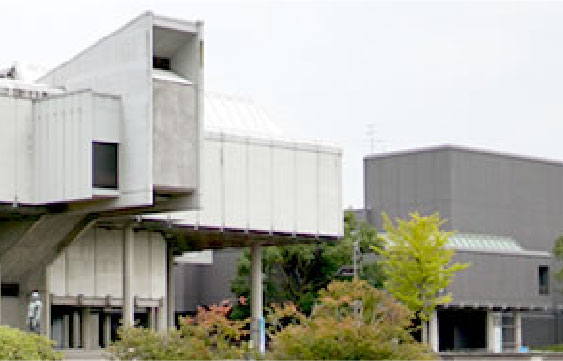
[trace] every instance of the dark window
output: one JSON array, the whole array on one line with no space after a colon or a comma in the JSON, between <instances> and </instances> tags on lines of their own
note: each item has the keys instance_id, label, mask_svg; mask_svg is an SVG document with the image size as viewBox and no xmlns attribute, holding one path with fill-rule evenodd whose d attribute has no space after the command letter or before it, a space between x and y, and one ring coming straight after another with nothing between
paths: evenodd
<instances>
[{"instance_id":1,"label":"dark window","mask_svg":"<svg viewBox=\"0 0 563 361\"><path fill-rule=\"evenodd\" d=\"M111 143L93 142L92 153L92 162L93 166L92 173L92 181L93 187L101 188L118 189L118 145L115 143Z\"/></svg>"},{"instance_id":2,"label":"dark window","mask_svg":"<svg viewBox=\"0 0 563 361\"><path fill-rule=\"evenodd\" d=\"M538 270L539 292L540 295L548 295L549 293L549 267L547 266L539 266Z\"/></svg>"},{"instance_id":3,"label":"dark window","mask_svg":"<svg viewBox=\"0 0 563 361\"><path fill-rule=\"evenodd\" d=\"M171 70L170 63L170 59L168 58L154 56L153 59L153 67L154 69Z\"/></svg>"},{"instance_id":4,"label":"dark window","mask_svg":"<svg viewBox=\"0 0 563 361\"><path fill-rule=\"evenodd\" d=\"M1 293L2 297L19 297L19 284L17 283L3 283L2 281L1 286Z\"/></svg>"}]
</instances>

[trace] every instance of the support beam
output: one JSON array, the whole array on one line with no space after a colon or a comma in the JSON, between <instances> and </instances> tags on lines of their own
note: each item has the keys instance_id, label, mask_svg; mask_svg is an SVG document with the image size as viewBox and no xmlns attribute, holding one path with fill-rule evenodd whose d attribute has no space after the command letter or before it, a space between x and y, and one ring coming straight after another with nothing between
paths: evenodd
<instances>
[{"instance_id":1,"label":"support beam","mask_svg":"<svg viewBox=\"0 0 563 361\"><path fill-rule=\"evenodd\" d=\"M132 224L126 224L123 229L123 279L122 277L123 285L123 327L134 327L134 298L132 284L134 270L133 266L134 258L134 232Z\"/></svg>"},{"instance_id":2,"label":"support beam","mask_svg":"<svg viewBox=\"0 0 563 361\"><path fill-rule=\"evenodd\" d=\"M439 332L438 317L437 312L438 311L434 310L429 322L429 343L430 347L433 352L438 352L439 350Z\"/></svg>"},{"instance_id":3,"label":"support beam","mask_svg":"<svg viewBox=\"0 0 563 361\"><path fill-rule=\"evenodd\" d=\"M522 325L521 312L516 311L515 313L514 311L514 324L515 330L514 328L515 338L515 350L517 353L520 349L522 345Z\"/></svg>"},{"instance_id":4,"label":"support beam","mask_svg":"<svg viewBox=\"0 0 563 361\"><path fill-rule=\"evenodd\" d=\"M81 328L80 315L78 310L74 310L73 315L72 323L73 327L72 338L72 346L73 348L77 348L81 347Z\"/></svg>"},{"instance_id":5,"label":"support beam","mask_svg":"<svg viewBox=\"0 0 563 361\"><path fill-rule=\"evenodd\" d=\"M103 327L104 347L106 348L110 345L111 341L111 314L107 313L105 314L104 315Z\"/></svg>"},{"instance_id":6,"label":"support beam","mask_svg":"<svg viewBox=\"0 0 563 361\"><path fill-rule=\"evenodd\" d=\"M165 297L163 297L160 302L160 304L157 310L157 318L158 326L157 324L158 331L162 332L167 330L168 313L167 312L167 302Z\"/></svg>"},{"instance_id":7,"label":"support beam","mask_svg":"<svg viewBox=\"0 0 563 361\"><path fill-rule=\"evenodd\" d=\"M174 261L174 257L172 248L168 245L167 258L167 296L168 328L175 328L176 321L175 312L175 280Z\"/></svg>"},{"instance_id":8,"label":"support beam","mask_svg":"<svg viewBox=\"0 0 563 361\"><path fill-rule=\"evenodd\" d=\"M502 314L497 312L487 311L487 347L488 351L494 353L498 353L502 352Z\"/></svg>"},{"instance_id":9,"label":"support beam","mask_svg":"<svg viewBox=\"0 0 563 361\"><path fill-rule=\"evenodd\" d=\"M265 328L263 314L263 302L262 257L262 246L258 243L251 245L251 318L251 337L252 347L262 353L265 352Z\"/></svg>"},{"instance_id":10,"label":"support beam","mask_svg":"<svg viewBox=\"0 0 563 361\"><path fill-rule=\"evenodd\" d=\"M82 315L81 320L82 320L81 324L82 344L82 345L84 349L92 349L93 345L91 344L91 340L92 336L90 332L91 328L90 325L91 321L91 317L90 310L88 307L84 307L81 311Z\"/></svg>"},{"instance_id":11,"label":"support beam","mask_svg":"<svg viewBox=\"0 0 563 361\"><path fill-rule=\"evenodd\" d=\"M40 294L42 305L41 315L40 320L40 326L41 334L49 338L51 337L51 298L49 286L50 282L50 267L45 267L42 281L43 285L42 290L40 290Z\"/></svg>"},{"instance_id":12,"label":"support beam","mask_svg":"<svg viewBox=\"0 0 563 361\"><path fill-rule=\"evenodd\" d=\"M62 348L66 349L70 348L70 336L71 338L70 331L70 317L68 314L64 314L62 320L62 345L61 343Z\"/></svg>"},{"instance_id":13,"label":"support beam","mask_svg":"<svg viewBox=\"0 0 563 361\"><path fill-rule=\"evenodd\" d=\"M149 329L155 331L158 329L157 320L157 311L156 307L148 307L149 325Z\"/></svg>"}]
</instances>

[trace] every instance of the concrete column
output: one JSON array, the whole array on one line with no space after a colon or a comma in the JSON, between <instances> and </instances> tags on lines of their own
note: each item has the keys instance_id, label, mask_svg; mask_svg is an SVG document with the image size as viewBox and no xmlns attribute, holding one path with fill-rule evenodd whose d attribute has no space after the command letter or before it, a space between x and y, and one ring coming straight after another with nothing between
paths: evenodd
<instances>
[{"instance_id":1,"label":"concrete column","mask_svg":"<svg viewBox=\"0 0 563 361\"><path fill-rule=\"evenodd\" d=\"M106 348L110 345L111 341L111 314L105 314L104 317L103 329L104 345Z\"/></svg>"},{"instance_id":2,"label":"concrete column","mask_svg":"<svg viewBox=\"0 0 563 361\"><path fill-rule=\"evenodd\" d=\"M41 318L40 316L41 322L40 326L41 334L49 338L51 337L51 300L49 287L50 279L50 274L49 267L45 267L43 281L44 286L42 291L40 291L40 295L42 303Z\"/></svg>"},{"instance_id":3,"label":"concrete column","mask_svg":"<svg viewBox=\"0 0 563 361\"><path fill-rule=\"evenodd\" d=\"M263 295L262 272L262 245L255 243L251 245L251 328L251 337L252 347L253 347L260 352L265 352L265 336L263 312Z\"/></svg>"},{"instance_id":4,"label":"concrete column","mask_svg":"<svg viewBox=\"0 0 563 361\"><path fill-rule=\"evenodd\" d=\"M73 321L72 319L73 329L72 340L73 348L77 348L81 347L81 328L80 315L78 310L73 311Z\"/></svg>"},{"instance_id":5,"label":"concrete column","mask_svg":"<svg viewBox=\"0 0 563 361\"><path fill-rule=\"evenodd\" d=\"M148 310L149 324L149 328L154 331L156 331L158 328L157 322L156 307L149 307Z\"/></svg>"},{"instance_id":6,"label":"concrete column","mask_svg":"<svg viewBox=\"0 0 563 361\"><path fill-rule=\"evenodd\" d=\"M502 314L497 312L488 311L487 316L487 348L489 352L498 353L502 352Z\"/></svg>"},{"instance_id":7,"label":"concrete column","mask_svg":"<svg viewBox=\"0 0 563 361\"><path fill-rule=\"evenodd\" d=\"M515 351L519 352L519 350L522 345L522 327L521 312L514 312L514 319L515 347Z\"/></svg>"},{"instance_id":8,"label":"concrete column","mask_svg":"<svg viewBox=\"0 0 563 361\"><path fill-rule=\"evenodd\" d=\"M122 308L123 316L123 326L128 327L134 327L134 299L132 287L132 281L134 270L133 266L134 258L134 232L132 224L128 224L124 226L123 233L123 310Z\"/></svg>"},{"instance_id":9,"label":"concrete column","mask_svg":"<svg viewBox=\"0 0 563 361\"><path fill-rule=\"evenodd\" d=\"M439 337L438 318L436 309L433 313L429 322L429 344L431 348L432 351L437 352L438 352L439 348Z\"/></svg>"},{"instance_id":10,"label":"concrete column","mask_svg":"<svg viewBox=\"0 0 563 361\"><path fill-rule=\"evenodd\" d=\"M157 309L157 327L158 331L166 331L167 329L168 318L166 298L162 298L159 306Z\"/></svg>"},{"instance_id":11,"label":"concrete column","mask_svg":"<svg viewBox=\"0 0 563 361\"><path fill-rule=\"evenodd\" d=\"M70 348L70 317L68 314L64 314L62 318L62 348L66 349Z\"/></svg>"},{"instance_id":12,"label":"concrete column","mask_svg":"<svg viewBox=\"0 0 563 361\"><path fill-rule=\"evenodd\" d=\"M167 323L169 328L175 328L175 282L174 261L174 257L172 247L168 246L167 259L167 301L168 321Z\"/></svg>"},{"instance_id":13,"label":"concrete column","mask_svg":"<svg viewBox=\"0 0 563 361\"><path fill-rule=\"evenodd\" d=\"M82 315L81 321L82 347L85 349L92 349L90 329L90 310L88 307L84 307L81 311Z\"/></svg>"}]
</instances>

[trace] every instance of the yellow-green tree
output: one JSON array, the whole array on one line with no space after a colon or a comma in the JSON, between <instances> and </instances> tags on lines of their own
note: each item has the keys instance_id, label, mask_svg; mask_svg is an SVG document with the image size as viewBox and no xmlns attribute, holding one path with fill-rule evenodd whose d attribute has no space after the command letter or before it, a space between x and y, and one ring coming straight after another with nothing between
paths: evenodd
<instances>
[{"instance_id":1,"label":"yellow-green tree","mask_svg":"<svg viewBox=\"0 0 563 361\"><path fill-rule=\"evenodd\" d=\"M384 287L397 299L403 303L416 314L421 321L429 321L432 314L438 305L445 304L452 300L452 295L444 291L452 282L455 273L468 267L469 264L452 263L454 253L453 249L447 247L448 239L453 233L444 231L440 229L446 220L441 220L438 213L428 216L421 216L417 213L410 213L410 220L396 219L396 226L387 215L383 213L384 222L383 227L386 233L380 236L384 246L374 248L382 256L379 262L386 277Z\"/></svg>"}]
</instances>

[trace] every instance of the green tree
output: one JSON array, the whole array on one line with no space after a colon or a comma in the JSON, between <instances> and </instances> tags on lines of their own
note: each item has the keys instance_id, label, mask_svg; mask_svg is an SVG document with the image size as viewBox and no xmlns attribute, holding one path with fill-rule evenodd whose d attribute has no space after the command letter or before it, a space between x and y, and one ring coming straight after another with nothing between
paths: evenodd
<instances>
[{"instance_id":1,"label":"green tree","mask_svg":"<svg viewBox=\"0 0 563 361\"><path fill-rule=\"evenodd\" d=\"M380 247L375 247L381 257L379 262L386 277L384 287L397 299L403 303L416 314L421 321L429 321L432 314L438 305L446 304L452 300L452 294L444 291L452 282L455 273L467 268L469 264L452 263L454 250L447 247L448 239L454 232L443 232L440 228L446 221L441 220L438 213L428 216L421 216L417 213L410 213L410 220L396 219L396 227L385 213L383 213L385 235L380 237L384 244Z\"/></svg>"},{"instance_id":2,"label":"green tree","mask_svg":"<svg viewBox=\"0 0 563 361\"><path fill-rule=\"evenodd\" d=\"M563 234L556 239L553 252L554 252L555 257L559 260L563 260ZM555 273L556 278L561 281L563 280L563 268L561 269Z\"/></svg>"},{"instance_id":3,"label":"green tree","mask_svg":"<svg viewBox=\"0 0 563 361\"><path fill-rule=\"evenodd\" d=\"M376 230L364 222L358 222L352 212L346 212L344 222L344 234L342 239L334 242L321 242L314 244L309 244L265 247L263 254L265 304L287 301L293 302L308 315L317 298L318 291L326 287L332 280L346 278L337 274L342 266L348 266L352 264L354 242L358 240L360 252L371 252L371 247L379 243ZM237 275L231 283L231 290L238 296L248 298L250 294L249 282L250 270L250 255L247 250L239 261ZM363 266L360 274L361 278L366 278L371 285L378 287L382 287L383 275L377 263L373 262ZM237 305L233 311L232 317L237 319L249 317L250 310L247 301L247 305Z\"/></svg>"},{"instance_id":4,"label":"green tree","mask_svg":"<svg viewBox=\"0 0 563 361\"><path fill-rule=\"evenodd\" d=\"M412 313L405 305L399 303L390 295L369 285L366 281L356 280L351 282L345 281L335 281L329 284L327 288L319 292L319 300L310 317L300 314L291 304L273 308L273 312L268 313L268 323L272 329L271 334L270 352L266 355L266 359L281 360L376 360L387 359L398 360L403 359L412 360L433 359L434 355L429 351L428 347L415 341L410 332ZM284 320L291 319L292 322L281 327L277 327L280 319Z\"/></svg>"}]
</instances>

